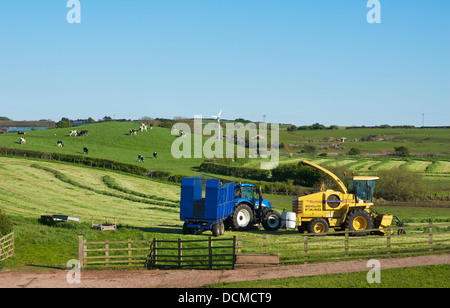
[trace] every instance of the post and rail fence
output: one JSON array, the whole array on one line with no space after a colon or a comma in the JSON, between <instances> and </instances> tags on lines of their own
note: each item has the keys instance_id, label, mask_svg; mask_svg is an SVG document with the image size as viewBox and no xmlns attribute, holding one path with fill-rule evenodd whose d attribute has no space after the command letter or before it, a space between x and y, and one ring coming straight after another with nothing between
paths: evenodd
<instances>
[{"instance_id":1,"label":"post and rail fence","mask_svg":"<svg viewBox=\"0 0 450 308\"><path fill-rule=\"evenodd\" d=\"M189 268L196 269L234 269L236 261L262 256L275 256L281 265L334 261L344 261L365 258L385 258L446 253L450 252L450 223L431 223L404 227L391 227L383 229L386 234L382 236L356 236L358 231L347 231L329 232L324 237L306 233L301 234L289 231L253 236L247 234L237 239L236 236L229 238L176 239L172 240L153 239L136 241L132 240L123 241L88 242L80 235L78 247L80 266L84 267L99 266L103 267L120 266L137 266L150 268L183 269ZM398 234L398 229L405 230L407 234ZM379 228L371 231L379 232Z\"/></svg>"}]
</instances>

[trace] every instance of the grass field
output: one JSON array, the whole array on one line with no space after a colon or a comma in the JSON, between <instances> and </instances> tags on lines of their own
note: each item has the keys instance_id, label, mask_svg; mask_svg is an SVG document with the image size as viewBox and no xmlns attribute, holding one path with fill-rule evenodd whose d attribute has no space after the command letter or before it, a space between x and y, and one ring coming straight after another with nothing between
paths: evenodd
<instances>
[{"instance_id":1,"label":"grass field","mask_svg":"<svg viewBox=\"0 0 450 308\"><path fill-rule=\"evenodd\" d=\"M153 237L164 239L175 239L181 237L203 237L210 236L210 232L206 232L202 235L182 235L182 224L179 218L178 202L180 194L180 185L158 182L147 178L103 170L55 162L17 158L0 157L0 174L2 181L0 188L0 207L13 219L16 236L16 253L14 258L5 261L6 267L13 269L25 269L63 268L67 260L77 256L77 235L83 235L88 241L103 240L149 239ZM411 225L432 219L439 221L450 221L450 212L448 208L403 207L376 207L378 211L397 215ZM40 215L56 214L80 217L83 223L67 223L52 225L43 224L39 221ZM115 217L119 226L116 232L100 232L90 228L91 217L97 222L106 218L111 220ZM280 212L284 209L291 211L291 197L285 196L268 195L266 196ZM263 230L244 233L227 231L227 236L236 235L243 238L266 234ZM114 179L116 187L112 188L105 181L105 176ZM280 234L296 234L297 231L280 231Z\"/></svg>"},{"instance_id":2,"label":"grass field","mask_svg":"<svg viewBox=\"0 0 450 308\"><path fill-rule=\"evenodd\" d=\"M13 219L16 238L16 252L14 257L0 265L13 270L64 269L67 260L77 257L77 236L82 235L89 241L162 238L171 239L190 237L196 238L210 236L210 231L200 235L182 235L178 204L180 189L179 184L162 183L148 178L110 171L50 161L4 157L0 157L0 176L2 180L0 187L0 207ZM136 123L109 122L76 128L89 130L89 137L69 137L70 128L30 132L26 135L27 143L23 145L18 144L19 136L15 134L0 135L0 146L83 155L82 148L89 147L89 156L105 158L140 165L152 170L164 170L175 174L192 175L203 159L174 159L169 150L176 137L171 135L169 129L159 128L133 136L127 134L130 128L136 128ZM291 163L307 159L325 166L344 165L362 175L397 166L422 173L431 185L432 191L450 193L450 163L446 155L433 157L415 156L408 158L369 156L282 156L280 163ZM450 209L446 207L435 207L375 205L377 212L397 215L410 226L431 220L449 222L450 218ZM40 222L38 217L50 214L58 214L80 217L83 222L47 225ZM91 228L91 219L104 221L106 216L110 221L115 218L119 226L116 232L100 232ZM292 196L265 195L280 212L291 210ZM429 131L432 137L422 141L440 144L440 154L448 151L441 135L447 130L438 129ZM227 231L227 236L237 235L242 238L264 235L264 230L241 233ZM272 286L299 286L301 280L267 282ZM251 160L246 166L259 167L259 160ZM298 138L281 129L281 137ZM144 164L137 161L137 154L143 154L145 158ZM66 147L60 148L55 144L61 139ZM296 234L298 231L280 231L280 234ZM353 134L367 134L363 131L347 130ZM153 159L151 153L158 152L158 159ZM340 285L338 276L333 285ZM321 137L312 135L304 138L316 138ZM317 132L307 132L324 134L330 131ZM424 269L417 269L418 276ZM374 146L389 144L380 142ZM429 149L434 149L435 145L431 144ZM424 133L420 129L413 132Z\"/></svg>"}]
</instances>

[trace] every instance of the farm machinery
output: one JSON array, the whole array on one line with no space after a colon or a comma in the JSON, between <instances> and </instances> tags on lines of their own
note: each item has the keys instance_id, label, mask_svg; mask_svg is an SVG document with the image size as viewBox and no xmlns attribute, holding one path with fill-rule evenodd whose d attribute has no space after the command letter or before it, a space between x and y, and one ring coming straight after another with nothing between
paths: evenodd
<instances>
[{"instance_id":1,"label":"farm machinery","mask_svg":"<svg viewBox=\"0 0 450 308\"><path fill-rule=\"evenodd\" d=\"M229 228L239 231L245 231L253 227L259 228L262 224L265 230L272 231L278 230L281 225L281 215L273 209L271 202L262 198L261 189L251 184L245 184L233 182L223 183L223 180L213 178L208 180L204 175L196 177L187 177L182 179L181 189L180 212L180 220L184 221L183 228L183 234L190 234L198 231L211 230L214 236L223 235L225 230ZM256 191L257 197L254 196Z\"/></svg>"},{"instance_id":2,"label":"farm machinery","mask_svg":"<svg viewBox=\"0 0 450 308\"><path fill-rule=\"evenodd\" d=\"M367 235L375 229L382 234L386 233L386 228L392 225L395 219L395 225L402 228L403 222L396 216L383 214L379 214L370 208L373 204L373 194L375 186L375 181L379 178L374 176L353 176L349 178L347 187L336 175L324 168L307 160L303 160L300 164L308 165L321 171L330 177L339 189L337 190L326 189L323 183L319 192L299 197L293 198L293 212L287 213L283 213L283 218L290 214L291 216L291 222L286 224L293 228L297 228L299 232L306 232L318 235L322 235L329 231L330 227L338 231L348 229L352 235L363 236ZM399 234L405 233L404 229L399 229ZM295 225L292 221L295 220Z\"/></svg>"}]
</instances>

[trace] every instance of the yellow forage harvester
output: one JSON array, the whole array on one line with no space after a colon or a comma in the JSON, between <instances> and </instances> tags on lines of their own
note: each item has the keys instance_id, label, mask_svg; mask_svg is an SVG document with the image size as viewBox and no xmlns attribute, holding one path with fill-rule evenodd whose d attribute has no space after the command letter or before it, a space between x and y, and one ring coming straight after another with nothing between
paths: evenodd
<instances>
[{"instance_id":1,"label":"yellow forage harvester","mask_svg":"<svg viewBox=\"0 0 450 308\"><path fill-rule=\"evenodd\" d=\"M327 233L330 227L338 231L348 229L352 235L363 236L367 235L373 231L383 234L387 232L386 228L392 225L394 218L396 219L396 226L401 227L404 223L394 215L380 214L369 208L373 205L373 194L375 186L376 176L353 176L348 179L348 187L334 174L325 168L304 159L300 164L308 165L322 171L333 179L339 190L325 189L323 183L320 192L293 198L293 209L296 219L295 225L299 232L306 232L321 235ZM398 234L405 234L404 229L399 229Z\"/></svg>"}]
</instances>

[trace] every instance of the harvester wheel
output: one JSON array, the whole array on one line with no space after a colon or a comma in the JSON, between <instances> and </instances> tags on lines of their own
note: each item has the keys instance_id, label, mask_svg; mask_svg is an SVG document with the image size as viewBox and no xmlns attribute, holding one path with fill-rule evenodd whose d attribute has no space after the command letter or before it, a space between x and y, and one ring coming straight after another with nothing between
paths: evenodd
<instances>
[{"instance_id":1,"label":"harvester wheel","mask_svg":"<svg viewBox=\"0 0 450 308\"><path fill-rule=\"evenodd\" d=\"M345 225L348 230L353 231L359 231L351 233L352 235L359 236L365 236L369 234L369 231L362 232L365 230L372 229L373 229L374 221L372 217L369 213L362 209L357 209L353 211L348 214Z\"/></svg>"},{"instance_id":2,"label":"harvester wheel","mask_svg":"<svg viewBox=\"0 0 450 308\"><path fill-rule=\"evenodd\" d=\"M328 223L325 219L321 218L316 218L309 222L307 227L308 233L311 233L315 235L320 235L322 236L329 231L329 227Z\"/></svg>"},{"instance_id":3,"label":"harvester wheel","mask_svg":"<svg viewBox=\"0 0 450 308\"><path fill-rule=\"evenodd\" d=\"M234 213L231 217L230 226L231 224L232 229L239 231L245 231L249 229L253 220L253 214L251 208L246 204L239 204L235 209Z\"/></svg>"},{"instance_id":4,"label":"harvester wheel","mask_svg":"<svg viewBox=\"0 0 450 308\"><path fill-rule=\"evenodd\" d=\"M268 231L274 231L278 230L281 226L281 215L276 211L268 211L264 217L262 224L265 230Z\"/></svg>"}]
</instances>

